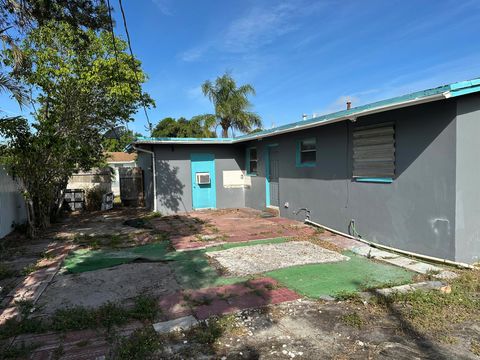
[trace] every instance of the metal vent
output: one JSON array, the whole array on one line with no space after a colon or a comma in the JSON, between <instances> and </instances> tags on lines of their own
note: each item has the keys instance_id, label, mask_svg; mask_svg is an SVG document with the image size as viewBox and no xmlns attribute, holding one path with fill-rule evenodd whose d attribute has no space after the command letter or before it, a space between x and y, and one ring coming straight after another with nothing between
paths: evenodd
<instances>
[{"instance_id":1,"label":"metal vent","mask_svg":"<svg viewBox=\"0 0 480 360\"><path fill-rule=\"evenodd\" d=\"M209 184L211 183L210 174L207 172L203 172L201 173L196 173L196 181L198 185L204 185Z\"/></svg>"},{"instance_id":2,"label":"metal vent","mask_svg":"<svg viewBox=\"0 0 480 360\"><path fill-rule=\"evenodd\" d=\"M386 178L393 178L395 174L395 129L393 123L385 123L380 125L360 126L355 128L353 132L353 177Z\"/></svg>"}]
</instances>

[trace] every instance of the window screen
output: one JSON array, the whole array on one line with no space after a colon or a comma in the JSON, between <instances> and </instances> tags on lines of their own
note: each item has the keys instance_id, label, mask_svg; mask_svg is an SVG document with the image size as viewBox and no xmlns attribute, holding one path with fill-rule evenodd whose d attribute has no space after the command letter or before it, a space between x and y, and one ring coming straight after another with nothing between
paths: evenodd
<instances>
[{"instance_id":1,"label":"window screen","mask_svg":"<svg viewBox=\"0 0 480 360\"><path fill-rule=\"evenodd\" d=\"M312 139L307 139L300 141L299 147L300 157L300 164L308 164L315 163L316 161L316 139L314 138L310 138Z\"/></svg>"},{"instance_id":2,"label":"window screen","mask_svg":"<svg viewBox=\"0 0 480 360\"><path fill-rule=\"evenodd\" d=\"M251 148L249 149L248 150L248 155L249 161L247 165L248 165L248 174L256 174L257 172L257 149L255 148Z\"/></svg>"},{"instance_id":3,"label":"window screen","mask_svg":"<svg viewBox=\"0 0 480 360\"><path fill-rule=\"evenodd\" d=\"M354 128L353 135L353 177L358 178L393 178L395 174L395 129L393 123L385 123L387 124L364 126L358 126Z\"/></svg>"}]
</instances>

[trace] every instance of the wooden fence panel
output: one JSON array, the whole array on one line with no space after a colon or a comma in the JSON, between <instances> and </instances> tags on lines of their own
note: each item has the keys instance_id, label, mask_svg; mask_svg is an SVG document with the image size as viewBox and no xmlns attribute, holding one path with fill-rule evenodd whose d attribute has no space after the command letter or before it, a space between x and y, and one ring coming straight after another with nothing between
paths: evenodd
<instances>
[{"instance_id":1,"label":"wooden fence panel","mask_svg":"<svg viewBox=\"0 0 480 360\"><path fill-rule=\"evenodd\" d=\"M122 203L127 206L144 206L143 172L142 169L138 167L132 168L119 168L120 186L120 196Z\"/></svg>"}]
</instances>

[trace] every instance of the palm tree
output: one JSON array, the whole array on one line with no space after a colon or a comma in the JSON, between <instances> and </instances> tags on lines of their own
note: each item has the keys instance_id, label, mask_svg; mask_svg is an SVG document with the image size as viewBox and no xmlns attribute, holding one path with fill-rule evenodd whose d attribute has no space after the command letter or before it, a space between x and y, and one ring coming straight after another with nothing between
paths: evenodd
<instances>
[{"instance_id":1,"label":"palm tree","mask_svg":"<svg viewBox=\"0 0 480 360\"><path fill-rule=\"evenodd\" d=\"M255 95L255 90L251 85L247 84L243 85L238 88L233 78L227 73L222 76L217 78L214 83L207 80L202 86L202 91L204 95L209 97L215 108L215 116L217 120L217 124L221 126L222 130L222 137L228 137L228 132L229 128L235 129L246 133L251 131L253 127L261 127L262 123L260 117L255 113L248 110L253 106L248 99L249 94Z\"/></svg>"}]
</instances>

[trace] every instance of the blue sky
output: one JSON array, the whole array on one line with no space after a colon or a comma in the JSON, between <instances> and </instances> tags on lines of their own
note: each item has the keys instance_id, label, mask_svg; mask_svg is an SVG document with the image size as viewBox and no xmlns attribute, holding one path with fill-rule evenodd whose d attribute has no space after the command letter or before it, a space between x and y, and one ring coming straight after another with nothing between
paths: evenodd
<instances>
[{"instance_id":1,"label":"blue sky","mask_svg":"<svg viewBox=\"0 0 480 360\"><path fill-rule=\"evenodd\" d=\"M303 114L321 114L343 109L348 97L354 106L422 89L480 76L480 44L478 37L480 26L480 1L416 0L315 1L301 0L201 0L128 0L124 2L134 53L142 62L149 79L144 88L156 101L157 107L148 112L153 123L165 117L188 117L213 111L211 103L201 94L200 86L206 79L213 79L229 70L239 84L250 83L256 88L257 95L251 98L256 112L262 117L265 128L300 120ZM16 104L3 96L0 100L0 108L10 114L20 112ZM145 117L140 110L130 128L145 134ZM116 33L121 36L125 35L117 1L110 1L115 8Z\"/></svg>"}]
</instances>

